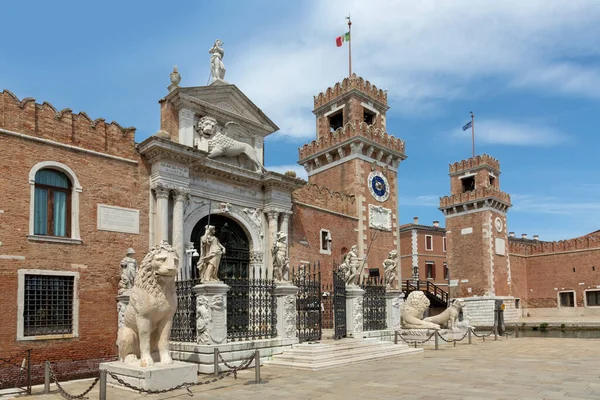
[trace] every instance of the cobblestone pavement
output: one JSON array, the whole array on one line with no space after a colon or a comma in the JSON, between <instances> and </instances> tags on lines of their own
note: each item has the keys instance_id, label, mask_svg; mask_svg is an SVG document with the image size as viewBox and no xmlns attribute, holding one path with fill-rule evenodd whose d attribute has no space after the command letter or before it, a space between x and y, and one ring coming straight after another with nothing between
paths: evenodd
<instances>
[{"instance_id":1,"label":"cobblestone pavement","mask_svg":"<svg viewBox=\"0 0 600 400\"><path fill-rule=\"evenodd\" d=\"M454 347L450 344L445 344L437 351L427 348L423 354L353 364L317 372L300 371L265 365L261 368L262 378L267 382L259 385L247 383L254 379L254 369L240 372L237 380L227 378L207 386L195 387L191 389L197 399L258 399L262 400L309 399L421 399L463 399L467 400L520 399L600 399L600 339L511 338L494 341L492 336L484 342L478 338L473 338L473 345L468 345L465 340ZM183 389L163 395L144 395L108 386L107 399L190 399L189 394ZM72 394L80 393L90 384L90 379L64 384L65 389ZM62 399L52 384L53 394L27 397L47 400ZM89 395L90 400L99 398L97 386ZM36 387L34 393L43 389Z\"/></svg>"}]
</instances>

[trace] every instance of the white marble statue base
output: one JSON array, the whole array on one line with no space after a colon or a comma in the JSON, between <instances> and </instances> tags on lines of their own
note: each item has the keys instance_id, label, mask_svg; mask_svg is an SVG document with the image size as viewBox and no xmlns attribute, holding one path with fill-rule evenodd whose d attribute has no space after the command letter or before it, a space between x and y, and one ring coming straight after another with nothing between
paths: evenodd
<instances>
[{"instance_id":1,"label":"white marble statue base","mask_svg":"<svg viewBox=\"0 0 600 400\"><path fill-rule=\"evenodd\" d=\"M162 390L171 388L184 383L196 383L198 380L198 368L197 364L188 363L175 361L171 364L159 364L149 367L143 367L131 365L118 361L113 362L99 364L99 370L105 370L119 376L123 381L136 387L148 390ZM107 373L107 383L119 386L121 385Z\"/></svg>"}]
</instances>

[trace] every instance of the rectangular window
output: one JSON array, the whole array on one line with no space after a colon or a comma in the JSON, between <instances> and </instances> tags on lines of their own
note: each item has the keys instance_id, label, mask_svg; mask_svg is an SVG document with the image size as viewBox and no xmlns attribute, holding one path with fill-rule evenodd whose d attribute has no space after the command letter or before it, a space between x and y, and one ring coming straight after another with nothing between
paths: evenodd
<instances>
[{"instance_id":1,"label":"rectangular window","mask_svg":"<svg viewBox=\"0 0 600 400\"><path fill-rule=\"evenodd\" d=\"M444 280L448 280L449 278L449 272L448 267L446 262L444 262L443 265L444 276Z\"/></svg>"},{"instance_id":2,"label":"rectangular window","mask_svg":"<svg viewBox=\"0 0 600 400\"><path fill-rule=\"evenodd\" d=\"M520 299L515 299L515 309L519 309L520 307Z\"/></svg>"},{"instance_id":3,"label":"rectangular window","mask_svg":"<svg viewBox=\"0 0 600 400\"><path fill-rule=\"evenodd\" d=\"M320 253L323 254L331 254L331 236L330 231L322 229L320 232Z\"/></svg>"},{"instance_id":4,"label":"rectangular window","mask_svg":"<svg viewBox=\"0 0 600 400\"><path fill-rule=\"evenodd\" d=\"M426 265L426 278L429 279L435 279L436 276L435 271L435 264L432 262L427 262Z\"/></svg>"},{"instance_id":5,"label":"rectangular window","mask_svg":"<svg viewBox=\"0 0 600 400\"><path fill-rule=\"evenodd\" d=\"M444 252L448 251L446 250L447 248L447 242L446 237L443 237L443 252Z\"/></svg>"},{"instance_id":6,"label":"rectangular window","mask_svg":"<svg viewBox=\"0 0 600 400\"><path fill-rule=\"evenodd\" d=\"M73 334L73 306L74 284L74 276L30 275L25 275L24 280L24 300L23 323L23 336L57 335L68 334Z\"/></svg>"},{"instance_id":7,"label":"rectangular window","mask_svg":"<svg viewBox=\"0 0 600 400\"><path fill-rule=\"evenodd\" d=\"M585 296L586 294L586 303L588 307L593 306L600 306L600 290L589 290L591 291L586 291Z\"/></svg>"},{"instance_id":8,"label":"rectangular window","mask_svg":"<svg viewBox=\"0 0 600 400\"><path fill-rule=\"evenodd\" d=\"M562 307L575 307L575 305L574 292L560 292L559 295L559 306Z\"/></svg>"},{"instance_id":9,"label":"rectangular window","mask_svg":"<svg viewBox=\"0 0 600 400\"><path fill-rule=\"evenodd\" d=\"M433 239L431 235L426 235L425 238L425 249L428 251L432 251L433 249Z\"/></svg>"}]
</instances>

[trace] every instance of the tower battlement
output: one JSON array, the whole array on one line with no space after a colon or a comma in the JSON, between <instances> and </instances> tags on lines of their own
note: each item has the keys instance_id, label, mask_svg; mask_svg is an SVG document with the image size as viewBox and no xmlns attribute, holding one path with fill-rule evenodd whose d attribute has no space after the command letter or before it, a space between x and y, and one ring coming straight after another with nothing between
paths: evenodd
<instances>
[{"instance_id":1,"label":"tower battlement","mask_svg":"<svg viewBox=\"0 0 600 400\"><path fill-rule=\"evenodd\" d=\"M328 88L314 97L314 108L316 109L328 103L353 89L357 89L375 100L387 106L387 91L379 89L368 81L354 74L353 74L351 78L345 78L340 82L337 83L333 86Z\"/></svg>"},{"instance_id":2,"label":"tower battlement","mask_svg":"<svg viewBox=\"0 0 600 400\"><path fill-rule=\"evenodd\" d=\"M493 157L486 154L482 154L484 155L480 155L456 162L449 165L449 174L455 174L474 169L480 167L487 166L498 172L500 171L500 165L498 160Z\"/></svg>"}]
</instances>

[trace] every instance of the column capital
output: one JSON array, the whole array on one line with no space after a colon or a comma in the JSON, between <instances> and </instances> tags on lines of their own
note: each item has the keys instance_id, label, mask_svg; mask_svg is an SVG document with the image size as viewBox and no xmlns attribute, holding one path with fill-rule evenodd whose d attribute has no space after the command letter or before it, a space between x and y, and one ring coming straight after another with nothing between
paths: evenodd
<instances>
[{"instance_id":1,"label":"column capital","mask_svg":"<svg viewBox=\"0 0 600 400\"><path fill-rule=\"evenodd\" d=\"M155 191L157 198L168 198L170 193L170 189L164 187L158 186L157 186L152 189Z\"/></svg>"},{"instance_id":2,"label":"column capital","mask_svg":"<svg viewBox=\"0 0 600 400\"><path fill-rule=\"evenodd\" d=\"M269 209L265 210L265 214L266 213L269 220L277 219L279 215L280 211L278 210L272 209Z\"/></svg>"},{"instance_id":3,"label":"column capital","mask_svg":"<svg viewBox=\"0 0 600 400\"><path fill-rule=\"evenodd\" d=\"M188 188L178 187L173 190L175 197L176 201L183 201L187 200L188 194L189 196L190 191Z\"/></svg>"}]
</instances>

